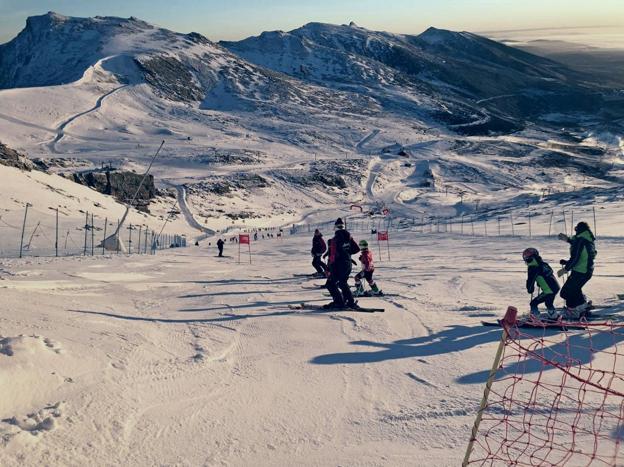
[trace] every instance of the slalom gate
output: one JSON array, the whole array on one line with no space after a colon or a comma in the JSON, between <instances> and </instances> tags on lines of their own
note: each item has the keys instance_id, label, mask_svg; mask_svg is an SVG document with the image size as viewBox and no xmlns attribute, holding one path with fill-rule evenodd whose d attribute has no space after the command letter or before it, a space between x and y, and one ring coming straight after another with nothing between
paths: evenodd
<instances>
[{"instance_id":1,"label":"slalom gate","mask_svg":"<svg viewBox=\"0 0 624 467\"><path fill-rule=\"evenodd\" d=\"M493 367L489 373L483 399L474 424L463 466L624 466L624 455L621 446L624 436L624 324L608 321L598 322L582 320L568 325L546 324L542 327L528 329L517 325L515 308L510 307L502 322L503 330Z\"/></svg>"}]
</instances>

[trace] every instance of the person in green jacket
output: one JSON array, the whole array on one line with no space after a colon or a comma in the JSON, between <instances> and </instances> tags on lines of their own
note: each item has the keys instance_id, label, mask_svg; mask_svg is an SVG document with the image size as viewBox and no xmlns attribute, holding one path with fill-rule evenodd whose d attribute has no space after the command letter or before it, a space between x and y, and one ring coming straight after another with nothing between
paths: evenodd
<instances>
[{"instance_id":1,"label":"person in green jacket","mask_svg":"<svg viewBox=\"0 0 624 467\"><path fill-rule=\"evenodd\" d=\"M526 286L527 292L533 295L536 283L541 292L531 300L530 305L531 315L539 318L539 305L545 303L549 319L555 319L559 316L554 305L554 300L560 289L559 285L549 264L542 259L537 249L533 248L526 248L523 253L522 256L528 268Z\"/></svg>"},{"instance_id":2,"label":"person in green jacket","mask_svg":"<svg viewBox=\"0 0 624 467\"><path fill-rule=\"evenodd\" d=\"M563 267L558 273L559 277L567 273L571 273L561 290L560 296L566 301L566 312L570 318L580 318L585 314L589 307L585 297L582 291L583 286L591 279L594 269L594 261L597 253L595 246L595 237L586 222L579 222L575 228L576 235L569 237L564 234L559 234L559 239L570 243L570 258L567 260L561 260L560 263Z\"/></svg>"}]
</instances>

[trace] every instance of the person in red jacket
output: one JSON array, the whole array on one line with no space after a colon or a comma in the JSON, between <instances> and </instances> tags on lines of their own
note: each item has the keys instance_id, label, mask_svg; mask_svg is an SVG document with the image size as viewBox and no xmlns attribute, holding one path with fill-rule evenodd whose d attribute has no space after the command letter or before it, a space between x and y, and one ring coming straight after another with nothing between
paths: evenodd
<instances>
[{"instance_id":1,"label":"person in red jacket","mask_svg":"<svg viewBox=\"0 0 624 467\"><path fill-rule=\"evenodd\" d=\"M372 252L368 249L368 242L362 239L359 243L361 253L359 258L362 268L360 272L355 277L355 283L356 289L354 295L359 296L365 295L362 279L366 280L371 288L371 294L380 296L384 294L378 287L373 278L374 268Z\"/></svg>"}]
</instances>

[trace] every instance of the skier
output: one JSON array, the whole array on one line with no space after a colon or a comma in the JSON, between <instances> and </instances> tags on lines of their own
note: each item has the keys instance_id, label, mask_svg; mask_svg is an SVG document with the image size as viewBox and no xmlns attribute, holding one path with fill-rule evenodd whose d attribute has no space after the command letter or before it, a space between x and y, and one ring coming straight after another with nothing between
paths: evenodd
<instances>
[{"instance_id":1,"label":"skier","mask_svg":"<svg viewBox=\"0 0 624 467\"><path fill-rule=\"evenodd\" d=\"M317 229L316 229L313 236L311 253L313 257L312 265L315 269L318 277L326 277L327 266L321 259L323 254L327 251L327 247L321 232Z\"/></svg>"},{"instance_id":2,"label":"skier","mask_svg":"<svg viewBox=\"0 0 624 467\"><path fill-rule=\"evenodd\" d=\"M362 239L359 243L361 254L359 258L362 268L360 272L355 275L355 283L356 289L354 294L356 297L364 295L365 291L363 286L362 279L366 279L372 291L372 295L383 295L383 292L378 287L373 278L374 268L372 252L368 249L368 242Z\"/></svg>"},{"instance_id":3,"label":"skier","mask_svg":"<svg viewBox=\"0 0 624 467\"><path fill-rule=\"evenodd\" d=\"M219 251L218 257L223 257L223 254L224 242L220 237L219 240L217 242L218 251Z\"/></svg>"},{"instance_id":4,"label":"skier","mask_svg":"<svg viewBox=\"0 0 624 467\"><path fill-rule=\"evenodd\" d=\"M528 248L523 251L522 256L528 268L528 274L526 284L527 292L533 295L536 282L541 291L530 303L530 311L531 315L539 318L540 315L538 307L541 303L545 303L549 319L556 319L558 314L554 306L554 300L560 288L552 269L541 257L537 249L533 248Z\"/></svg>"},{"instance_id":5,"label":"skier","mask_svg":"<svg viewBox=\"0 0 624 467\"><path fill-rule=\"evenodd\" d=\"M570 244L570 259L566 260L562 259L559 263L564 267L557 272L559 277L571 272L570 276L566 281L561 290L560 296L566 301L566 316L575 319L581 318L588 310L590 306L582 292L582 287L592 278L594 267L594 261L597 253L595 247L595 237L586 222L579 222L575 228L576 235L569 237L566 234L560 233L558 238Z\"/></svg>"},{"instance_id":6,"label":"skier","mask_svg":"<svg viewBox=\"0 0 624 467\"><path fill-rule=\"evenodd\" d=\"M342 219L338 218L335 223L335 235L329 242L328 281L327 279L326 287L334 300L322 307L326 309L358 308L349 287L348 280L352 270L352 262L351 255L357 254L360 250L358 244L354 241L349 232L345 229L345 225Z\"/></svg>"}]
</instances>

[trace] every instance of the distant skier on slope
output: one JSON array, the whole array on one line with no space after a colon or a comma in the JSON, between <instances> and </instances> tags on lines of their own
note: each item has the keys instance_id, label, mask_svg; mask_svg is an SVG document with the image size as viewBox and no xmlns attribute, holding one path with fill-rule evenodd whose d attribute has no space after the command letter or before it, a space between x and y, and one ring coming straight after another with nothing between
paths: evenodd
<instances>
[{"instance_id":1,"label":"distant skier on slope","mask_svg":"<svg viewBox=\"0 0 624 467\"><path fill-rule=\"evenodd\" d=\"M224 242L220 237L218 241L217 240L217 245L219 253L218 252L218 257L223 257Z\"/></svg>"},{"instance_id":2,"label":"distant skier on slope","mask_svg":"<svg viewBox=\"0 0 624 467\"><path fill-rule=\"evenodd\" d=\"M541 257L537 249L533 248L526 248L522 254L523 259L527 265L528 269L527 274L526 288L528 293L533 294L536 282L541 292L534 298L530 301L530 314L536 317L540 317L539 308L540 304L545 303L547 308L548 318L555 319L559 316L554 305L554 300L560 288L552 269Z\"/></svg>"},{"instance_id":3,"label":"distant skier on slope","mask_svg":"<svg viewBox=\"0 0 624 467\"><path fill-rule=\"evenodd\" d=\"M326 287L334 300L322 307L326 309L335 309L350 308L357 309L357 305L354 300L348 282L352 269L352 262L351 255L357 254L360 250L358 244L354 241L349 232L345 229L345 225L342 219L338 218L335 223L335 235L329 242L328 257L329 255L328 268L328 278Z\"/></svg>"},{"instance_id":4,"label":"distant skier on slope","mask_svg":"<svg viewBox=\"0 0 624 467\"><path fill-rule=\"evenodd\" d=\"M560 233L558 238L570 244L570 259L559 261L563 268L558 271L559 278L570 271L571 273L562 288L560 295L566 302L566 317L575 318L580 318L588 311L589 305L582 291L583 286L590 280L593 274L594 266L594 261L597 253L595 246L595 237L586 222L579 222L575 228L576 235L569 237L566 234Z\"/></svg>"},{"instance_id":5,"label":"distant skier on slope","mask_svg":"<svg viewBox=\"0 0 624 467\"><path fill-rule=\"evenodd\" d=\"M355 283L356 289L354 294L356 297L364 295L365 291L363 286L362 279L366 279L366 280L371 288L373 295L383 295L383 292L378 287L373 278L374 268L372 252L369 250L369 246L367 240L361 240L359 243L359 247L361 251L359 259L362 267L361 271L355 275Z\"/></svg>"},{"instance_id":6,"label":"distant skier on slope","mask_svg":"<svg viewBox=\"0 0 624 467\"><path fill-rule=\"evenodd\" d=\"M327 247L321 232L317 229L316 229L313 236L311 253L313 257L312 264L316 271L319 277L326 277L327 266L322 260L323 254L327 251Z\"/></svg>"}]
</instances>

